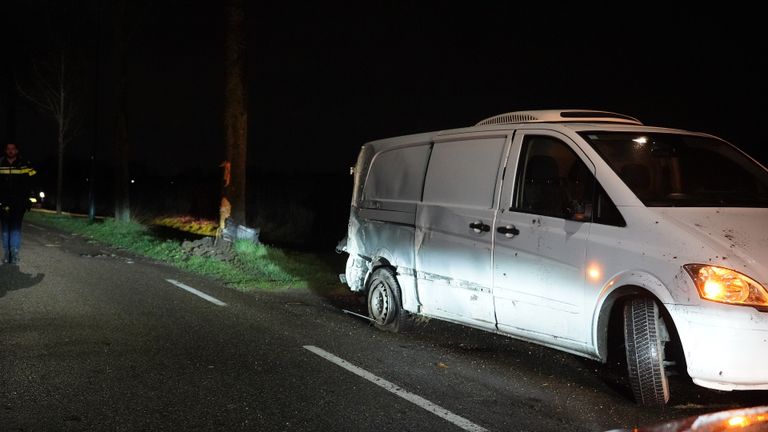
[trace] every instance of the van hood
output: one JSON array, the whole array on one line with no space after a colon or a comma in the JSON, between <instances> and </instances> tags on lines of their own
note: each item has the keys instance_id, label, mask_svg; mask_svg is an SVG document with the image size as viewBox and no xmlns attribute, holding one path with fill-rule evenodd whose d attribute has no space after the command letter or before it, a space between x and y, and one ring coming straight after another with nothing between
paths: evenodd
<instances>
[{"instance_id":1,"label":"van hood","mask_svg":"<svg viewBox=\"0 0 768 432\"><path fill-rule=\"evenodd\" d=\"M760 208L649 208L684 230L700 238L722 254L719 258L728 261L738 258L745 265L759 272L761 277L767 277L768 263L768 209Z\"/></svg>"}]
</instances>

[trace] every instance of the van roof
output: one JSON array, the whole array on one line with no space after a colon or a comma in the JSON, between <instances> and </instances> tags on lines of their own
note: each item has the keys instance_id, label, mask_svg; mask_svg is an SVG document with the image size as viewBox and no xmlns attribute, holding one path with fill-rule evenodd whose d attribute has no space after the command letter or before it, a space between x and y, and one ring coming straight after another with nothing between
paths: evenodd
<instances>
[{"instance_id":1,"label":"van roof","mask_svg":"<svg viewBox=\"0 0 768 432\"><path fill-rule=\"evenodd\" d=\"M652 133L673 133L712 137L708 134L677 129L643 125L639 120L622 114L618 114L605 111L583 110L536 110L532 111L521 111L502 114L484 120L473 126L425 132L421 133L385 138L371 141L366 144L373 146L377 151L381 149L419 143L427 143L442 136L468 134L481 132L502 131L513 129L538 129L545 125L554 129L569 130L576 132L593 131L639 132ZM533 116L536 118L525 120L523 116Z\"/></svg>"},{"instance_id":2,"label":"van roof","mask_svg":"<svg viewBox=\"0 0 768 432\"><path fill-rule=\"evenodd\" d=\"M605 111L591 110L564 109L560 110L541 110L519 111L504 113L487 118L477 123L476 126L508 124L552 122L572 122L605 123L619 123L624 124L643 125L638 119L622 114Z\"/></svg>"}]
</instances>

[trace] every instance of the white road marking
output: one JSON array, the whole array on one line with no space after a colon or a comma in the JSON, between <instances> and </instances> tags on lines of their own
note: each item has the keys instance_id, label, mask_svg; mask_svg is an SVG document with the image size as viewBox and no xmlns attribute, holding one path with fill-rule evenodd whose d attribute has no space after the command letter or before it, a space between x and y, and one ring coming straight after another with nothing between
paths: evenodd
<instances>
[{"instance_id":1,"label":"white road marking","mask_svg":"<svg viewBox=\"0 0 768 432\"><path fill-rule=\"evenodd\" d=\"M345 360L317 347L308 345L302 347L317 355L371 382L432 413L450 422L467 431L476 432L488 432L486 429L431 402L417 395L404 390L398 386L350 363Z\"/></svg>"},{"instance_id":2,"label":"white road marking","mask_svg":"<svg viewBox=\"0 0 768 432\"><path fill-rule=\"evenodd\" d=\"M170 279L166 279L166 281L184 290L200 297L206 300L219 306L227 306L227 304L209 295L195 289L189 286L175 280Z\"/></svg>"},{"instance_id":3,"label":"white road marking","mask_svg":"<svg viewBox=\"0 0 768 432\"><path fill-rule=\"evenodd\" d=\"M34 225L30 223L27 223L26 225L32 228L42 231L47 231L44 228Z\"/></svg>"}]
</instances>

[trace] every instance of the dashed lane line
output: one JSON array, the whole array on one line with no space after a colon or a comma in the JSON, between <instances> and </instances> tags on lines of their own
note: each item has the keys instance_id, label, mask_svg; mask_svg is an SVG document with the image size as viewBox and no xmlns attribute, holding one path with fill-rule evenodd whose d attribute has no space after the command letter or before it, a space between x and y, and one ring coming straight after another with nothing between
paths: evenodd
<instances>
[{"instance_id":1,"label":"dashed lane line","mask_svg":"<svg viewBox=\"0 0 768 432\"><path fill-rule=\"evenodd\" d=\"M415 394L409 392L392 383L350 363L343 359L315 346L308 345L302 347L313 353L379 386L416 405L452 423L466 431L475 432L486 432L488 430L437 405Z\"/></svg>"},{"instance_id":2,"label":"dashed lane line","mask_svg":"<svg viewBox=\"0 0 768 432\"><path fill-rule=\"evenodd\" d=\"M210 302L219 306L227 306L227 304L207 294L197 290L196 289L177 281L172 279L166 279L166 281L186 291L202 298Z\"/></svg>"}]
</instances>

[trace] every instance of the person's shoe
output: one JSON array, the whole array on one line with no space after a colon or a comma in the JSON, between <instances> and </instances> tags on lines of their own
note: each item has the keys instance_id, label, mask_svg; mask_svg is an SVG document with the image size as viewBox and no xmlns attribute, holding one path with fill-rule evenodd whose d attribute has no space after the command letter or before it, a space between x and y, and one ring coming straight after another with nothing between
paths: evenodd
<instances>
[{"instance_id":1,"label":"person's shoe","mask_svg":"<svg viewBox=\"0 0 768 432\"><path fill-rule=\"evenodd\" d=\"M10 253L9 263L12 264L18 264L20 260L19 255L19 250L17 249L12 249Z\"/></svg>"}]
</instances>

